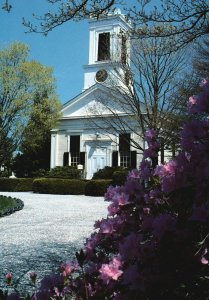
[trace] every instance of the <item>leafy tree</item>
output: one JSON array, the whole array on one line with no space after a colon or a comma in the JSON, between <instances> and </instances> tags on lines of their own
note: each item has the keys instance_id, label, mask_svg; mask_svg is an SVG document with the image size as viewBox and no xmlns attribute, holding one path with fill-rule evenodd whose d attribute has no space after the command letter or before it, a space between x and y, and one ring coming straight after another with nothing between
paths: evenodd
<instances>
[{"instance_id":1,"label":"leafy tree","mask_svg":"<svg viewBox=\"0 0 209 300\"><path fill-rule=\"evenodd\" d=\"M29 50L27 46L21 43L15 43L7 48L0 51L0 135L1 147L0 156L0 165L5 164L7 159L5 153L10 153L10 155L20 149L22 142L26 137L26 127L35 124L35 119L39 113L42 118L44 113L46 122L54 122L57 118L57 112L59 107L59 103L55 94L55 80L52 74L52 68L46 67L36 61L28 61ZM31 136L30 143L32 144L35 139L33 135L33 139ZM37 99L40 99L40 106L37 105ZM36 132L35 136L39 137L42 135Z\"/></svg>"},{"instance_id":2,"label":"leafy tree","mask_svg":"<svg viewBox=\"0 0 209 300\"><path fill-rule=\"evenodd\" d=\"M14 161L13 168L17 176L22 177L28 176L31 177L35 175L41 169L45 170L49 170L50 166L50 149L51 138L50 131L55 124L58 119L59 115L58 110L61 108L55 97L53 100L48 98L47 92L45 91L44 95L36 94L34 99L33 108L28 124L24 131L22 143L20 149L21 153L18 154Z\"/></svg>"}]
</instances>

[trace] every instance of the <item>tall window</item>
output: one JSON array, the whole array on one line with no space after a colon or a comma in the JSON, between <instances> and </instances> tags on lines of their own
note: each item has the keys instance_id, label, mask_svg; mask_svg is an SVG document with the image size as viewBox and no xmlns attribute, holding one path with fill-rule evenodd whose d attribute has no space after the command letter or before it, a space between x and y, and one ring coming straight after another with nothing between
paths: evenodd
<instances>
[{"instance_id":1,"label":"tall window","mask_svg":"<svg viewBox=\"0 0 209 300\"><path fill-rule=\"evenodd\" d=\"M125 35L123 34L122 34L121 49L121 60L122 64L126 65L127 61L127 40Z\"/></svg>"},{"instance_id":2,"label":"tall window","mask_svg":"<svg viewBox=\"0 0 209 300\"><path fill-rule=\"evenodd\" d=\"M119 143L120 161L120 166L126 168L130 167L131 161L130 143L130 134L128 133L124 133L119 135Z\"/></svg>"},{"instance_id":3,"label":"tall window","mask_svg":"<svg viewBox=\"0 0 209 300\"><path fill-rule=\"evenodd\" d=\"M76 136L71 136L70 139L70 145L71 161L71 166L77 166L80 162L80 136L78 135L74 135Z\"/></svg>"},{"instance_id":4,"label":"tall window","mask_svg":"<svg viewBox=\"0 0 209 300\"><path fill-rule=\"evenodd\" d=\"M110 33L108 32L103 33L99 34L98 47L98 61L110 60Z\"/></svg>"}]
</instances>

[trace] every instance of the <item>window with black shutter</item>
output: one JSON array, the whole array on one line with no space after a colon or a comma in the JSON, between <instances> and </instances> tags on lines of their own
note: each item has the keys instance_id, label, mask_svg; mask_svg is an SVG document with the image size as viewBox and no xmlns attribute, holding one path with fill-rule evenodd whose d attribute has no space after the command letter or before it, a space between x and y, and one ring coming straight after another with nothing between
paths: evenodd
<instances>
[{"instance_id":1,"label":"window with black shutter","mask_svg":"<svg viewBox=\"0 0 209 300\"><path fill-rule=\"evenodd\" d=\"M71 166L78 166L76 165L80 164L80 135L73 135L75 136L70 136L70 146L71 162Z\"/></svg>"},{"instance_id":2,"label":"window with black shutter","mask_svg":"<svg viewBox=\"0 0 209 300\"><path fill-rule=\"evenodd\" d=\"M98 47L98 61L110 60L110 33L108 32L103 33L99 34Z\"/></svg>"},{"instance_id":3,"label":"window with black shutter","mask_svg":"<svg viewBox=\"0 0 209 300\"><path fill-rule=\"evenodd\" d=\"M119 134L119 143L120 161L120 166L125 168L129 168L131 165L130 145L130 133L122 133L124 134Z\"/></svg>"}]
</instances>

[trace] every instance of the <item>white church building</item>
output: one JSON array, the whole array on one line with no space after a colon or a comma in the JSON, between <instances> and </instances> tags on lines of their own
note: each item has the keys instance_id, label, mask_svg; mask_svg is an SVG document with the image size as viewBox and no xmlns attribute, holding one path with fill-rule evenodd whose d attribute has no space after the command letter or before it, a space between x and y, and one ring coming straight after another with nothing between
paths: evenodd
<instances>
[{"instance_id":1,"label":"white church building","mask_svg":"<svg viewBox=\"0 0 209 300\"><path fill-rule=\"evenodd\" d=\"M51 130L51 168L68 165L75 166L83 169L86 179L91 179L94 173L98 170L108 166L118 166L136 168L139 164L142 158L142 153L134 148L130 142L131 139L139 139L131 129L127 128L126 132L108 133L103 124L104 118L111 119L111 112L116 110L118 115L122 118L126 117L127 112L122 110L121 107L117 106L114 98L118 95L110 93L108 87L114 80L117 81L117 77L120 72L120 62L123 58L123 49L129 52L129 40L125 39L123 34L131 29L131 25L119 11L98 20L93 18L89 22L89 29L90 33L89 42L89 58L88 65L84 65L84 86L83 90L80 94L63 105L61 112L62 116L59 123L58 128ZM97 127L94 121L102 115L101 126ZM104 94L108 100L109 109L105 105L102 101ZM100 112L101 115L97 114L93 108ZM123 83L115 82L118 85Z\"/></svg>"}]
</instances>

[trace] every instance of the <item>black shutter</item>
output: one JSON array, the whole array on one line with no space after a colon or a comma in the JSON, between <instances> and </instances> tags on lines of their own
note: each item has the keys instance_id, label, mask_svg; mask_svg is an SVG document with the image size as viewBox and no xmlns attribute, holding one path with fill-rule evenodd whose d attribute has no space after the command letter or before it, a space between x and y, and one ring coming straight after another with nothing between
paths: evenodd
<instances>
[{"instance_id":1,"label":"black shutter","mask_svg":"<svg viewBox=\"0 0 209 300\"><path fill-rule=\"evenodd\" d=\"M84 166L85 166L85 152L80 152L80 164Z\"/></svg>"},{"instance_id":2,"label":"black shutter","mask_svg":"<svg viewBox=\"0 0 209 300\"><path fill-rule=\"evenodd\" d=\"M118 165L118 151L113 151L112 154L112 167L117 167Z\"/></svg>"},{"instance_id":3,"label":"black shutter","mask_svg":"<svg viewBox=\"0 0 209 300\"><path fill-rule=\"evenodd\" d=\"M136 167L136 165L137 161L136 163L137 152L135 151L131 151L131 157L130 164L132 169L135 169Z\"/></svg>"},{"instance_id":4,"label":"black shutter","mask_svg":"<svg viewBox=\"0 0 209 300\"><path fill-rule=\"evenodd\" d=\"M68 166L69 164L69 152L64 152L63 157L63 166Z\"/></svg>"}]
</instances>

